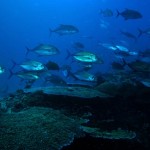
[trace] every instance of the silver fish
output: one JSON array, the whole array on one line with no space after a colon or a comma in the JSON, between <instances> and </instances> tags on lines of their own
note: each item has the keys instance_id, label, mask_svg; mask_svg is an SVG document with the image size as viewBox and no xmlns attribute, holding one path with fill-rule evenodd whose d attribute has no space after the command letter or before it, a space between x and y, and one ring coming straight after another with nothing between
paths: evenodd
<instances>
[{"instance_id":1,"label":"silver fish","mask_svg":"<svg viewBox=\"0 0 150 150\"><path fill-rule=\"evenodd\" d=\"M117 50L125 52L128 52L130 50L126 47L121 45L116 45L114 46L118 49Z\"/></svg>"},{"instance_id":2,"label":"silver fish","mask_svg":"<svg viewBox=\"0 0 150 150\"><path fill-rule=\"evenodd\" d=\"M39 45L32 49L27 48L26 47L27 51L26 55L31 51L36 53L40 55L43 55L48 56L58 54L59 52L58 48L55 47L55 46L47 44L39 44Z\"/></svg>"},{"instance_id":3,"label":"silver fish","mask_svg":"<svg viewBox=\"0 0 150 150\"><path fill-rule=\"evenodd\" d=\"M138 37L139 37L143 34L145 34L150 35L150 27L144 30L138 29L139 33Z\"/></svg>"},{"instance_id":4,"label":"silver fish","mask_svg":"<svg viewBox=\"0 0 150 150\"><path fill-rule=\"evenodd\" d=\"M85 81L96 82L97 80L96 76L92 74L85 71L79 71L73 74L75 78L79 79L80 80Z\"/></svg>"},{"instance_id":5,"label":"silver fish","mask_svg":"<svg viewBox=\"0 0 150 150\"><path fill-rule=\"evenodd\" d=\"M40 71L45 69L45 66L40 62L32 60L24 62L21 64L19 65L24 69L28 71Z\"/></svg>"},{"instance_id":6,"label":"silver fish","mask_svg":"<svg viewBox=\"0 0 150 150\"><path fill-rule=\"evenodd\" d=\"M121 33L122 34L127 37L130 38L134 39L136 42L137 38L137 37L131 33L130 32L120 31Z\"/></svg>"},{"instance_id":7,"label":"silver fish","mask_svg":"<svg viewBox=\"0 0 150 150\"><path fill-rule=\"evenodd\" d=\"M107 8L107 9L99 11L101 12L99 13L103 15L101 16L108 17L112 17L113 15L113 14L112 10Z\"/></svg>"},{"instance_id":8,"label":"silver fish","mask_svg":"<svg viewBox=\"0 0 150 150\"><path fill-rule=\"evenodd\" d=\"M17 76L23 79L28 80L35 80L39 79L39 77L36 73L32 72L20 72L16 73Z\"/></svg>"},{"instance_id":9,"label":"silver fish","mask_svg":"<svg viewBox=\"0 0 150 150\"><path fill-rule=\"evenodd\" d=\"M106 43L100 43L99 41L98 45L104 46L103 47L114 51L118 49L117 48L114 44Z\"/></svg>"},{"instance_id":10,"label":"silver fish","mask_svg":"<svg viewBox=\"0 0 150 150\"><path fill-rule=\"evenodd\" d=\"M51 34L51 32L54 32L60 35L67 35L74 34L79 32L78 28L72 25L65 25L61 24L61 25L57 27L57 28L53 30L49 29Z\"/></svg>"},{"instance_id":11,"label":"silver fish","mask_svg":"<svg viewBox=\"0 0 150 150\"><path fill-rule=\"evenodd\" d=\"M95 63L95 62L99 63L103 63L103 60L100 58L96 56L98 55L93 54L95 53L84 51L80 51L82 52L75 53L73 56L74 59L80 62L87 63Z\"/></svg>"}]
</instances>

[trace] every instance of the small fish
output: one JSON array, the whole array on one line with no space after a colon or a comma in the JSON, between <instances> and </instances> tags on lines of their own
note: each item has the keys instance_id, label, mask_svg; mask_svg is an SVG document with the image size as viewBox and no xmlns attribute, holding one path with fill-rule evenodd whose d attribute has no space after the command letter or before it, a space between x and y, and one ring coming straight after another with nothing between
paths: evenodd
<instances>
[{"instance_id":1,"label":"small fish","mask_svg":"<svg viewBox=\"0 0 150 150\"><path fill-rule=\"evenodd\" d=\"M78 52L73 55L73 58L78 61L80 62L89 63L97 63L95 62L99 63L103 63L103 60L101 58L97 57L98 56L92 53L93 52L82 51L80 52Z\"/></svg>"},{"instance_id":2,"label":"small fish","mask_svg":"<svg viewBox=\"0 0 150 150\"><path fill-rule=\"evenodd\" d=\"M73 74L75 78L80 80L85 81L96 82L97 80L96 76L92 74L85 71L79 71Z\"/></svg>"},{"instance_id":3,"label":"small fish","mask_svg":"<svg viewBox=\"0 0 150 150\"><path fill-rule=\"evenodd\" d=\"M18 73L17 76L23 79L30 80L35 80L40 79L38 78L40 77L32 72L33 73L27 72L25 73Z\"/></svg>"},{"instance_id":4,"label":"small fish","mask_svg":"<svg viewBox=\"0 0 150 150\"><path fill-rule=\"evenodd\" d=\"M74 44L73 42L73 47L76 49L83 49L84 47L84 45L80 42L75 42Z\"/></svg>"},{"instance_id":5,"label":"small fish","mask_svg":"<svg viewBox=\"0 0 150 150\"><path fill-rule=\"evenodd\" d=\"M143 34L145 34L150 35L150 28L148 28L144 30L138 29L139 33L138 37L139 37Z\"/></svg>"},{"instance_id":6,"label":"small fish","mask_svg":"<svg viewBox=\"0 0 150 150\"><path fill-rule=\"evenodd\" d=\"M5 71L4 67L0 66L0 74L3 74Z\"/></svg>"},{"instance_id":7,"label":"small fish","mask_svg":"<svg viewBox=\"0 0 150 150\"><path fill-rule=\"evenodd\" d=\"M49 29L51 34L53 32L54 32L60 35L67 35L74 34L79 32L78 28L72 25L62 25L61 23L61 25L57 27L57 28L53 30Z\"/></svg>"},{"instance_id":8,"label":"small fish","mask_svg":"<svg viewBox=\"0 0 150 150\"><path fill-rule=\"evenodd\" d=\"M99 45L101 45L106 48L114 51L116 55L117 54L120 55L129 56L130 54L129 53L129 49L126 47L122 45L118 45L106 43L99 43Z\"/></svg>"},{"instance_id":9,"label":"small fish","mask_svg":"<svg viewBox=\"0 0 150 150\"><path fill-rule=\"evenodd\" d=\"M102 10L100 11L100 15L101 13L103 17L112 17L113 15L113 14L112 10L107 8L108 9Z\"/></svg>"},{"instance_id":10,"label":"small fish","mask_svg":"<svg viewBox=\"0 0 150 150\"><path fill-rule=\"evenodd\" d=\"M50 61L48 61L45 65L48 70L59 70L60 68L58 64L54 62Z\"/></svg>"},{"instance_id":11,"label":"small fish","mask_svg":"<svg viewBox=\"0 0 150 150\"><path fill-rule=\"evenodd\" d=\"M127 63L125 64L129 66L129 69L130 67L133 71L140 72L150 73L150 63L139 60L134 61L129 63L124 62Z\"/></svg>"},{"instance_id":12,"label":"small fish","mask_svg":"<svg viewBox=\"0 0 150 150\"><path fill-rule=\"evenodd\" d=\"M95 62L99 60L98 59L95 54L88 52L80 52L76 53L73 57L77 60L83 62L89 62L87 63L91 62Z\"/></svg>"},{"instance_id":13,"label":"small fish","mask_svg":"<svg viewBox=\"0 0 150 150\"><path fill-rule=\"evenodd\" d=\"M38 73L30 71L23 71L15 72L15 73L10 70L9 71L10 74L8 78L9 79L14 75L15 75L22 79L27 80L35 80L39 79L39 77Z\"/></svg>"},{"instance_id":14,"label":"small fish","mask_svg":"<svg viewBox=\"0 0 150 150\"><path fill-rule=\"evenodd\" d=\"M139 52L139 56L144 57L149 57L150 59L150 49L145 49L147 50L141 51Z\"/></svg>"},{"instance_id":15,"label":"small fish","mask_svg":"<svg viewBox=\"0 0 150 150\"><path fill-rule=\"evenodd\" d=\"M120 31L121 33L122 34L129 38L134 39L136 42L137 38L137 37L133 35L133 34L128 32Z\"/></svg>"},{"instance_id":16,"label":"small fish","mask_svg":"<svg viewBox=\"0 0 150 150\"><path fill-rule=\"evenodd\" d=\"M119 50L114 52L117 57L120 58L131 56L138 56L140 54L138 52L134 51L121 51Z\"/></svg>"},{"instance_id":17,"label":"small fish","mask_svg":"<svg viewBox=\"0 0 150 150\"><path fill-rule=\"evenodd\" d=\"M97 44L103 46L103 47L114 51L118 49L117 48L114 44L106 43L99 43Z\"/></svg>"},{"instance_id":18,"label":"small fish","mask_svg":"<svg viewBox=\"0 0 150 150\"><path fill-rule=\"evenodd\" d=\"M45 69L45 66L40 62L32 60L28 61L26 61L19 65L22 67L22 68L28 71L40 71Z\"/></svg>"},{"instance_id":19,"label":"small fish","mask_svg":"<svg viewBox=\"0 0 150 150\"><path fill-rule=\"evenodd\" d=\"M122 45L116 45L114 46L118 49L115 50L123 51L124 52L128 52L129 51L128 48Z\"/></svg>"},{"instance_id":20,"label":"small fish","mask_svg":"<svg viewBox=\"0 0 150 150\"><path fill-rule=\"evenodd\" d=\"M142 18L142 14L139 12L135 10L130 9L126 9L122 12L119 12L117 9L117 18L120 14L123 18L124 17L125 20L134 19L138 19Z\"/></svg>"},{"instance_id":21,"label":"small fish","mask_svg":"<svg viewBox=\"0 0 150 150\"><path fill-rule=\"evenodd\" d=\"M30 51L33 52L34 52L40 55L47 56L49 56L54 55L59 53L58 47L57 49L55 46L47 44L39 44L39 45L32 49L26 48L27 50L26 56Z\"/></svg>"},{"instance_id":22,"label":"small fish","mask_svg":"<svg viewBox=\"0 0 150 150\"><path fill-rule=\"evenodd\" d=\"M130 56L139 56L139 53L135 51L130 51L128 52Z\"/></svg>"}]
</instances>

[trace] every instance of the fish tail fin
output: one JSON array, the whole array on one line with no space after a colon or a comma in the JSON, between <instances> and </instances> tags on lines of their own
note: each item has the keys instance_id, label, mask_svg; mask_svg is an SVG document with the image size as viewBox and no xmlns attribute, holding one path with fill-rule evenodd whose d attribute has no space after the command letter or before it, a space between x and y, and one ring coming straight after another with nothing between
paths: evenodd
<instances>
[{"instance_id":1,"label":"fish tail fin","mask_svg":"<svg viewBox=\"0 0 150 150\"><path fill-rule=\"evenodd\" d=\"M121 13L117 10L116 9L117 13L117 17L116 15L117 18L120 14Z\"/></svg>"},{"instance_id":2,"label":"fish tail fin","mask_svg":"<svg viewBox=\"0 0 150 150\"><path fill-rule=\"evenodd\" d=\"M10 79L14 74L10 68L9 70L9 74L8 79Z\"/></svg>"},{"instance_id":3,"label":"fish tail fin","mask_svg":"<svg viewBox=\"0 0 150 150\"><path fill-rule=\"evenodd\" d=\"M138 37L140 37L144 32L140 29L138 29L139 32Z\"/></svg>"},{"instance_id":4,"label":"fish tail fin","mask_svg":"<svg viewBox=\"0 0 150 150\"><path fill-rule=\"evenodd\" d=\"M13 60L10 61L13 63L13 64L11 68L11 70L18 64Z\"/></svg>"},{"instance_id":5,"label":"fish tail fin","mask_svg":"<svg viewBox=\"0 0 150 150\"><path fill-rule=\"evenodd\" d=\"M27 52L26 50L26 56L29 55L27 54L31 51L27 46L26 48Z\"/></svg>"}]
</instances>

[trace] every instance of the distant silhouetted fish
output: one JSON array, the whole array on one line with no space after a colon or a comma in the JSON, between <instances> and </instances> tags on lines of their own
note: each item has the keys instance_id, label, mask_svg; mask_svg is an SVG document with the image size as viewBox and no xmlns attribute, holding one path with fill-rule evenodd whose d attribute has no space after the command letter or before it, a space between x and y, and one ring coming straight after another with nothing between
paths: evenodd
<instances>
[{"instance_id":1,"label":"distant silhouetted fish","mask_svg":"<svg viewBox=\"0 0 150 150\"><path fill-rule=\"evenodd\" d=\"M102 16L107 17L112 17L113 15L113 13L111 9L104 9L106 10L102 10L101 9L100 14L102 14Z\"/></svg>"},{"instance_id":2,"label":"distant silhouetted fish","mask_svg":"<svg viewBox=\"0 0 150 150\"><path fill-rule=\"evenodd\" d=\"M137 38L137 37L132 34L133 33L122 31L120 31L121 33L122 34L129 38L131 38L135 40L136 42Z\"/></svg>"},{"instance_id":3,"label":"distant silhouetted fish","mask_svg":"<svg viewBox=\"0 0 150 150\"><path fill-rule=\"evenodd\" d=\"M144 49L146 50L142 51L139 52L139 56L144 57L149 57L150 59L150 49Z\"/></svg>"},{"instance_id":4,"label":"distant silhouetted fish","mask_svg":"<svg viewBox=\"0 0 150 150\"><path fill-rule=\"evenodd\" d=\"M74 44L73 42L73 47L76 49L83 49L84 47L84 45L80 42L75 42Z\"/></svg>"},{"instance_id":5,"label":"distant silhouetted fish","mask_svg":"<svg viewBox=\"0 0 150 150\"><path fill-rule=\"evenodd\" d=\"M146 72L144 73L150 73L150 63L149 62L145 62L140 60L136 60L132 62L128 63L123 59L124 63L130 68L134 71L139 72L144 72L142 73Z\"/></svg>"},{"instance_id":6,"label":"distant silhouetted fish","mask_svg":"<svg viewBox=\"0 0 150 150\"><path fill-rule=\"evenodd\" d=\"M38 45L32 49L30 49L27 47L26 46L27 51L26 54L27 56L30 51L33 52L34 52L40 55L41 56L49 56L58 54L59 52L58 48L55 47L55 46L48 44L40 44Z\"/></svg>"},{"instance_id":7,"label":"distant silhouetted fish","mask_svg":"<svg viewBox=\"0 0 150 150\"><path fill-rule=\"evenodd\" d=\"M56 28L53 30L49 29L51 34L51 32L54 32L60 35L68 35L72 34L77 33L79 32L78 28L72 25L64 25L62 24L60 25Z\"/></svg>"},{"instance_id":8,"label":"distant silhouetted fish","mask_svg":"<svg viewBox=\"0 0 150 150\"><path fill-rule=\"evenodd\" d=\"M139 37L143 34L145 34L150 35L150 28L148 28L144 30L138 29L139 33L138 37Z\"/></svg>"},{"instance_id":9,"label":"distant silhouetted fish","mask_svg":"<svg viewBox=\"0 0 150 150\"><path fill-rule=\"evenodd\" d=\"M50 61L48 61L45 65L48 70L59 70L60 68L58 64L54 62Z\"/></svg>"},{"instance_id":10,"label":"distant silhouetted fish","mask_svg":"<svg viewBox=\"0 0 150 150\"><path fill-rule=\"evenodd\" d=\"M124 17L125 20L132 19L137 19L142 18L142 14L139 12L135 10L130 9L126 9L122 12L119 12L117 9L117 18L120 14L123 18Z\"/></svg>"}]
</instances>

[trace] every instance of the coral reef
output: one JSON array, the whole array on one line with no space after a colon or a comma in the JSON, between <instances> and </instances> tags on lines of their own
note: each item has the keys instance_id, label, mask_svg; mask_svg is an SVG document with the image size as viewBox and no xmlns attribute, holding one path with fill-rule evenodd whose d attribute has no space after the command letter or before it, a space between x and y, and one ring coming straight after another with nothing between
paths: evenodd
<instances>
[{"instance_id":1,"label":"coral reef","mask_svg":"<svg viewBox=\"0 0 150 150\"><path fill-rule=\"evenodd\" d=\"M109 95L94 89L84 87L76 86L50 86L48 87L37 87L28 89L24 89L24 91L25 93L41 91L46 94L59 95L73 96L77 97L86 98L92 98L96 97L107 98L112 96Z\"/></svg>"},{"instance_id":2,"label":"coral reef","mask_svg":"<svg viewBox=\"0 0 150 150\"><path fill-rule=\"evenodd\" d=\"M71 143L75 137L81 136L80 123L81 123L80 119L75 119L70 117L70 118L64 115L58 110L56 110L49 108L32 107L18 113L12 113L8 114L8 113L1 115L0 130L0 149L5 150L11 149L15 150L22 149L34 150L35 149L46 150L50 149L53 150L57 150Z\"/></svg>"},{"instance_id":3,"label":"coral reef","mask_svg":"<svg viewBox=\"0 0 150 150\"><path fill-rule=\"evenodd\" d=\"M90 138L90 141L97 140L97 146L93 145L94 147L90 147L86 150L90 149L97 150L101 148L103 149L112 142L115 148L114 142L121 145L117 148L122 149L122 142L126 141L126 145L131 145L130 149L134 149L131 147L136 147L135 149L140 146L139 150L145 150L145 148L149 148L149 133L150 129L149 122L149 116L150 112L149 108L150 104L149 92L149 88L143 88L143 86L131 86L126 82L117 86L114 84L109 84L106 82L96 89L92 89L84 87L71 86L67 87L62 86L46 87L41 87L19 90L1 99L0 100L0 149L5 150L34 150L38 149L43 150L58 150L66 148L73 145L76 141L81 139L81 146L84 140ZM104 94L98 91L104 90ZM113 97L109 96L113 94ZM82 149L81 147L76 149Z\"/></svg>"},{"instance_id":4,"label":"coral reef","mask_svg":"<svg viewBox=\"0 0 150 150\"><path fill-rule=\"evenodd\" d=\"M92 136L97 138L112 139L134 139L136 137L136 133L132 131L124 130L120 129L120 128L116 130L107 131L99 129L100 128L95 128L84 126L82 126L83 131L90 134Z\"/></svg>"}]
</instances>

